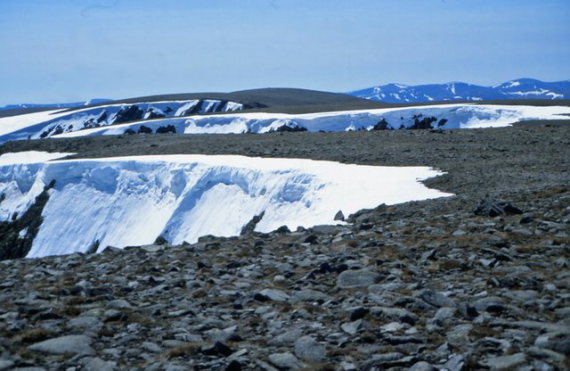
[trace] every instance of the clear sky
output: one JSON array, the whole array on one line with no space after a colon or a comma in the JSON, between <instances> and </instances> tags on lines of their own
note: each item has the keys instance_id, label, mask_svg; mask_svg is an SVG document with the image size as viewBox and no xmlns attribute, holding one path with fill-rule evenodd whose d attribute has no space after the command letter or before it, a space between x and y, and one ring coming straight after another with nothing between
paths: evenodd
<instances>
[{"instance_id":1,"label":"clear sky","mask_svg":"<svg viewBox=\"0 0 570 371\"><path fill-rule=\"evenodd\" d=\"M25 102L42 103L73 101L97 97L120 98L163 93L210 91L230 91L263 87L297 87L335 91L346 91L392 82L415 84L460 81L490 85L521 77L532 77L547 81L570 80L570 0L159 0L0 0L0 105Z\"/></svg>"}]
</instances>

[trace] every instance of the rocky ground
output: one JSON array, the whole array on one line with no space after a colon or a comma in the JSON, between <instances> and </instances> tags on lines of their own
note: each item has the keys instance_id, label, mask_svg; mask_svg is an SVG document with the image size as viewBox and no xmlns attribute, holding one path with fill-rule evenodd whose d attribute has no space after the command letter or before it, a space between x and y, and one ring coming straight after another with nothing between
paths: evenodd
<instances>
[{"instance_id":1,"label":"rocky ground","mask_svg":"<svg viewBox=\"0 0 570 371\"><path fill-rule=\"evenodd\" d=\"M197 244L181 246L154 245L120 250L110 247L100 254L0 261L0 369L92 370L283 369L361 370L404 369L424 370L509 369L561 370L570 368L570 125L537 123L501 129L435 132L413 131L362 133L297 133L233 136L130 136L7 144L0 152L29 149L73 151L84 157L149 153L223 153L286 157L304 157L384 165L432 165L450 173L427 182L430 186L456 193L456 197L368 209L349 217L347 224L294 231L281 230L268 234L248 233L236 238L203 237ZM512 205L487 202L475 213L482 198L505 199Z\"/></svg>"}]
</instances>

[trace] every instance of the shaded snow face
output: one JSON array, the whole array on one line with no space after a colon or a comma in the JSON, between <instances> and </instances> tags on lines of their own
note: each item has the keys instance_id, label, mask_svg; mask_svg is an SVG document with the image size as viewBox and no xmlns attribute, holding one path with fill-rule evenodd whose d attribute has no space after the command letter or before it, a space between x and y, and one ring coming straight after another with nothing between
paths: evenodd
<instances>
[{"instance_id":1,"label":"shaded snow face","mask_svg":"<svg viewBox=\"0 0 570 371\"><path fill-rule=\"evenodd\" d=\"M120 135L128 131L140 133L142 125L152 132L170 124L177 133L191 134L264 133L276 130L284 126L291 128L303 128L312 132L325 131L332 132L356 130L373 130L376 125L385 120L387 124L386 129L402 129L418 127L418 123L429 121L432 128L450 129L504 127L519 121L539 119L562 119L570 113L570 107L553 106L547 107L455 104L421 107L399 108L329 112L305 114L253 113L232 113L220 115L197 116L166 119L154 122L136 122L128 124L84 130L57 135L56 137L70 137L100 135Z\"/></svg>"},{"instance_id":2,"label":"shaded snow face","mask_svg":"<svg viewBox=\"0 0 570 371\"><path fill-rule=\"evenodd\" d=\"M197 241L198 237L209 234L221 236L238 235L245 224L255 216L266 212L255 228L260 232L270 232L284 225L294 230L299 226L309 227L320 224L334 224L334 216L340 209L346 215L384 203L389 204L440 197L449 195L426 187L418 181L441 174L437 171L424 167L381 167L349 165L332 162L291 159L268 159L231 156L172 155L168 156L145 156L88 160L68 160L53 162L20 163L0 164L0 191L7 197L0 205L0 220L8 220L17 211L21 213L49 182L56 180L42 214L44 220L27 257L36 257L85 251L98 240L102 249L109 245L119 247L152 243L160 235L173 244Z\"/></svg>"}]
</instances>

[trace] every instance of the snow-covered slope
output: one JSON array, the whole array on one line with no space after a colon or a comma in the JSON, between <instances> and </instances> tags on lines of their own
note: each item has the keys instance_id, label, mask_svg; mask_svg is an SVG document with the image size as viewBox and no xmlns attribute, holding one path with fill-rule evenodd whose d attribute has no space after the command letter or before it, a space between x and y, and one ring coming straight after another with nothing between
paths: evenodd
<instances>
[{"instance_id":1,"label":"snow-covered slope","mask_svg":"<svg viewBox=\"0 0 570 371\"><path fill-rule=\"evenodd\" d=\"M143 102L127 104L112 104L70 111L64 110L50 111L0 118L0 143L10 140L37 139L55 135L89 128L109 126L129 122L162 118L177 117L198 114L235 111L243 109L243 104L229 101L203 99L185 101Z\"/></svg>"},{"instance_id":2,"label":"snow-covered slope","mask_svg":"<svg viewBox=\"0 0 570 371\"><path fill-rule=\"evenodd\" d=\"M410 86L399 84L393 84L381 85L351 92L349 94L357 97L392 103L415 103L435 101L460 100L474 101L487 100L526 99L570 99L570 80L557 82L544 82L539 80L526 78L509 81L492 87L474 85L461 82L453 82L442 84L434 84Z\"/></svg>"},{"instance_id":3,"label":"snow-covered slope","mask_svg":"<svg viewBox=\"0 0 570 371\"><path fill-rule=\"evenodd\" d=\"M283 130L284 126L290 128L301 128L313 132L324 131L371 130L386 122L385 129L395 129L417 127L426 124L431 127L447 129L468 128L497 127L507 126L518 121L536 119L565 119L570 112L570 107L551 106L547 107L458 104L450 104L407 108L398 108L301 114L297 115L270 113L233 113L221 115L195 116L183 118L173 118L131 123L123 125L116 125L61 134L55 137L71 137L97 135L117 135L126 133L153 132L167 128L172 132L189 134L210 133L262 133L278 130Z\"/></svg>"},{"instance_id":4,"label":"snow-covered slope","mask_svg":"<svg viewBox=\"0 0 570 371\"><path fill-rule=\"evenodd\" d=\"M507 126L518 121L537 119L566 119L570 113L570 107L558 106L530 106L484 105L472 103L448 104L415 107L340 111L305 114L290 114L255 112L233 112L241 110L242 104L226 101L197 100L182 102L161 102L106 106L69 112L64 110L39 112L30 114L0 118L0 143L12 140L39 139L49 137L68 137L98 135L112 135L142 133L185 133L189 134L208 133L262 133L279 130L335 131L357 130L414 128L421 127L451 129ZM203 115L202 113L219 111L230 113Z\"/></svg>"},{"instance_id":5,"label":"snow-covered slope","mask_svg":"<svg viewBox=\"0 0 570 371\"><path fill-rule=\"evenodd\" d=\"M391 204L450 195L426 187L418 181L441 174L427 167L380 167L349 165L332 162L291 159L267 159L236 156L172 155L79 160L44 161L59 155L36 153L22 153L0 156L0 192L4 195L0 207L0 221L11 221L16 212L21 215L48 184L55 182L42 213L43 220L27 257L35 257L85 251L98 240L100 250L109 245L120 247L152 243L158 236L162 236L172 243L193 242L200 236L208 234L230 236L239 234L242 227L256 215L265 213L255 230L267 233L283 225L293 229L327 223L334 223L333 218L339 209L346 215L363 208L374 207L382 203ZM17 232L24 238L27 230Z\"/></svg>"}]
</instances>

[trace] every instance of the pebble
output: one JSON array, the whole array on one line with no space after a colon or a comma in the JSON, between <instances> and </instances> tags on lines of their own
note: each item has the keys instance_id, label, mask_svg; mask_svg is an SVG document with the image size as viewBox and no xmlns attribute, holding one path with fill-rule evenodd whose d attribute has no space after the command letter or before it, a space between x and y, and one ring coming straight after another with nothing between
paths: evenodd
<instances>
[{"instance_id":1,"label":"pebble","mask_svg":"<svg viewBox=\"0 0 570 371\"><path fill-rule=\"evenodd\" d=\"M355 288L367 287L376 283L381 279L381 276L377 273L367 270L361 269L359 270L347 270L339 274L337 278L337 286L342 289Z\"/></svg>"},{"instance_id":2,"label":"pebble","mask_svg":"<svg viewBox=\"0 0 570 371\"><path fill-rule=\"evenodd\" d=\"M526 360L525 354L521 353L516 353L516 354L494 357L492 357L482 362L485 366L492 368L490 369L501 370L512 369L517 366L523 364Z\"/></svg>"},{"instance_id":3,"label":"pebble","mask_svg":"<svg viewBox=\"0 0 570 371\"><path fill-rule=\"evenodd\" d=\"M285 353L278 353L270 354L268 358L271 364L272 364L280 369L293 370L300 370L304 368L304 364L297 359L291 352L287 352Z\"/></svg>"},{"instance_id":4,"label":"pebble","mask_svg":"<svg viewBox=\"0 0 570 371\"><path fill-rule=\"evenodd\" d=\"M92 339L83 335L68 335L43 341L32 345L28 347L31 350L54 354L67 354L94 355L95 352L91 346Z\"/></svg>"},{"instance_id":5,"label":"pebble","mask_svg":"<svg viewBox=\"0 0 570 371\"><path fill-rule=\"evenodd\" d=\"M326 350L325 346L319 343L310 336L304 336L295 341L294 347L295 355L305 360L313 362L318 362L323 361L326 357Z\"/></svg>"},{"instance_id":6,"label":"pebble","mask_svg":"<svg viewBox=\"0 0 570 371\"><path fill-rule=\"evenodd\" d=\"M284 302L289 300L290 296L284 292L280 290L274 289L264 289L259 292L259 294L264 296L268 298L273 301L280 302Z\"/></svg>"}]
</instances>

